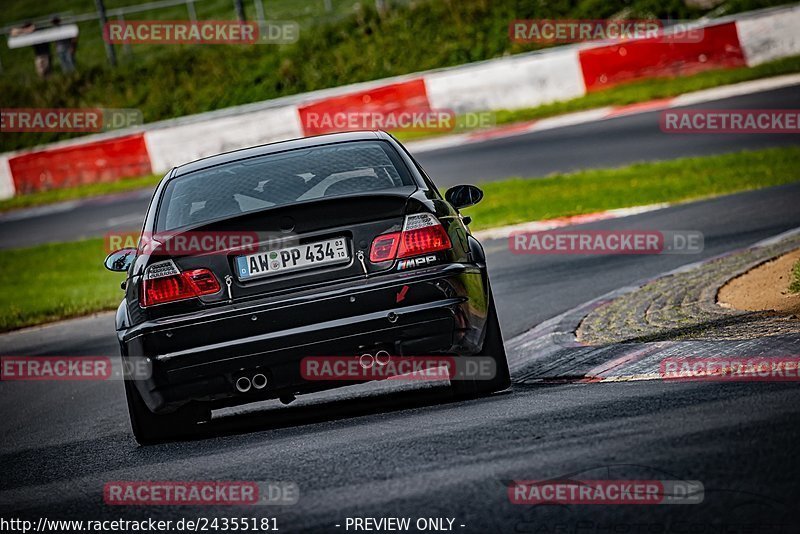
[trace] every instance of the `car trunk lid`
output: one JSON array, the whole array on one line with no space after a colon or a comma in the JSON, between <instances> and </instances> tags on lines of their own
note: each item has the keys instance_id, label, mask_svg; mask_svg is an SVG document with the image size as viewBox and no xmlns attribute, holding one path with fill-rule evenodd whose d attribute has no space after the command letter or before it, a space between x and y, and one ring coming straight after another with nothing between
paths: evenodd
<instances>
[{"instance_id":1,"label":"car trunk lid","mask_svg":"<svg viewBox=\"0 0 800 534\"><path fill-rule=\"evenodd\" d=\"M417 188L410 186L394 190L315 200L253 212L173 233L154 244L152 263L167 260L172 260L179 270L209 269L219 278L221 289L218 293L198 297L207 305L239 301L287 292L293 290L363 277L387 270L391 265L372 264L369 260L369 248L374 238L381 234L398 231L402 228L409 198ZM212 249L207 251L202 245L202 237Z\"/></svg>"}]
</instances>

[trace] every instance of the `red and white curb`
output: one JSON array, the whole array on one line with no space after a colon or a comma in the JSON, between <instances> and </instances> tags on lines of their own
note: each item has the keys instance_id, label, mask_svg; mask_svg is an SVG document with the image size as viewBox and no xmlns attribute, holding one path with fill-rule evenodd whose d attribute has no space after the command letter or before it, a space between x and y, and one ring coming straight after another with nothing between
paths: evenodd
<instances>
[{"instance_id":1,"label":"red and white curb","mask_svg":"<svg viewBox=\"0 0 800 534\"><path fill-rule=\"evenodd\" d=\"M651 281L690 271L721 258L740 251L771 246L789 238L800 235L800 226L762 240L750 246L702 259L619 288L584 303L543 322L506 342L506 347L512 374L527 375L526 369L532 364L544 361L551 370L562 365L573 371L583 349L607 351L610 346L592 348L579 342L575 334L583 319L599 306L635 291ZM623 350L617 357L595 365L576 376L529 377L537 382L546 383L602 383L665 380L661 373L654 371L652 365L642 367L641 362L654 361L661 355L687 355L686 347L691 347L694 341L660 341L636 345L630 343L630 351ZM760 339L734 342L730 348L745 348L748 344L758 345ZM574 349L565 353L563 349ZM615 344L622 347L627 344Z\"/></svg>"}]
</instances>

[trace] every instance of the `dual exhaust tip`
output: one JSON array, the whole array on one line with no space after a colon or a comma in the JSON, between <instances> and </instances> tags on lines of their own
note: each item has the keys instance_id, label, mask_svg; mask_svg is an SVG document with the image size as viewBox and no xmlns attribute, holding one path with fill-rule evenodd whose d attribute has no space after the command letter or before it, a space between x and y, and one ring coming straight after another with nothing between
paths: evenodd
<instances>
[{"instance_id":1,"label":"dual exhaust tip","mask_svg":"<svg viewBox=\"0 0 800 534\"><path fill-rule=\"evenodd\" d=\"M375 365L384 366L388 364L390 360L391 356L388 352L384 350L379 350L374 356L369 353L362 354L359 359L359 363L364 369L368 369Z\"/></svg>"},{"instance_id":2,"label":"dual exhaust tip","mask_svg":"<svg viewBox=\"0 0 800 534\"><path fill-rule=\"evenodd\" d=\"M236 381L235 386L238 392L243 393L248 393L251 389L262 390L268 385L268 380L265 374L259 373L253 376L252 379L245 376L240 377Z\"/></svg>"}]
</instances>

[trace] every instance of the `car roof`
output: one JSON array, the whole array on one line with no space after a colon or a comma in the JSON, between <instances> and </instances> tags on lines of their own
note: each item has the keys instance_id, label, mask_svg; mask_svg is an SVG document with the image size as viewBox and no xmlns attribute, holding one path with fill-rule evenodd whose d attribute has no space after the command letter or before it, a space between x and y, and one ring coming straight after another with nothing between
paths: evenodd
<instances>
[{"instance_id":1,"label":"car roof","mask_svg":"<svg viewBox=\"0 0 800 534\"><path fill-rule=\"evenodd\" d=\"M390 139L389 135L381 131L356 131L352 132L335 133L271 143L223 153L193 161L179 166L174 169L173 177L180 176L203 169L240 160L284 151L314 147L337 143L384 139Z\"/></svg>"}]
</instances>

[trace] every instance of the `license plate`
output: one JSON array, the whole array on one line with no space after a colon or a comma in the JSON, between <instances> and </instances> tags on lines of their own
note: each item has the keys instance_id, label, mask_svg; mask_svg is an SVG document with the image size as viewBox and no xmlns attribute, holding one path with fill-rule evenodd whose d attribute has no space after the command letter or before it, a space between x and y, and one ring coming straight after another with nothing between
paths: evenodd
<instances>
[{"instance_id":1,"label":"license plate","mask_svg":"<svg viewBox=\"0 0 800 534\"><path fill-rule=\"evenodd\" d=\"M243 280L328 265L349 262L350 258L344 237L328 240L236 257L236 264L238 277Z\"/></svg>"}]
</instances>

